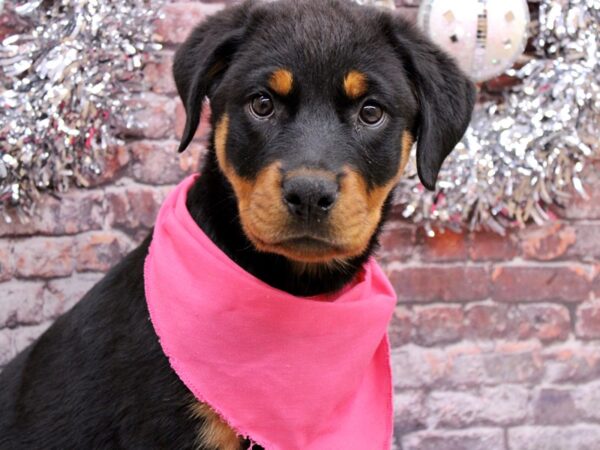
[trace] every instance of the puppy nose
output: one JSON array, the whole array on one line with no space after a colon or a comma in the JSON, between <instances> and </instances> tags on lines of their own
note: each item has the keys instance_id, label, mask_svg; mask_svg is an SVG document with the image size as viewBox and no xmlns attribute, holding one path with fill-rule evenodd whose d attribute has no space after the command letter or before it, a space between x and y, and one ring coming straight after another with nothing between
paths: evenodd
<instances>
[{"instance_id":1,"label":"puppy nose","mask_svg":"<svg viewBox=\"0 0 600 450\"><path fill-rule=\"evenodd\" d=\"M304 220L319 219L325 218L333 207L337 199L338 193L338 185L335 180L317 176L295 176L284 181L282 188L283 199L289 210L293 215Z\"/></svg>"}]
</instances>

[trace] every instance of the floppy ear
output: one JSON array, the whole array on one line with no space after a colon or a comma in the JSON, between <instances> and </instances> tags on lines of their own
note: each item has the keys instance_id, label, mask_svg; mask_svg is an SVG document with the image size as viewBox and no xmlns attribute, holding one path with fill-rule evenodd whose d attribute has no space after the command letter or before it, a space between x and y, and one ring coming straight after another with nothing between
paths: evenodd
<instances>
[{"instance_id":1,"label":"floppy ear","mask_svg":"<svg viewBox=\"0 0 600 450\"><path fill-rule=\"evenodd\" d=\"M249 11L254 2L246 1L240 5L226 9L212 16L195 28L184 43L180 46L175 55L173 67L173 74L178 92L183 102L186 113L186 121L181 142L179 148L180 152L184 151L191 141L199 125L203 98L208 96L222 77L239 45L243 40Z\"/></svg>"},{"instance_id":2,"label":"floppy ear","mask_svg":"<svg viewBox=\"0 0 600 450\"><path fill-rule=\"evenodd\" d=\"M391 35L393 44L413 85L413 89L419 105L419 114L413 132L417 139L417 162L419 178L426 188L434 191L436 181L443 162L462 137L470 121L475 99L475 86L458 67L454 60L426 38L420 31L400 17L394 16L391 20Z\"/></svg>"}]
</instances>

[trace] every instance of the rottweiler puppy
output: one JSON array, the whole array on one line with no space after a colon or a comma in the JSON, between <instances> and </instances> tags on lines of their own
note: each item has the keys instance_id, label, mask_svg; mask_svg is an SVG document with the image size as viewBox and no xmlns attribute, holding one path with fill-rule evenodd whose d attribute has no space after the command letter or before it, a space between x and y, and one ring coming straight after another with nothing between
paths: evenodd
<instances>
[{"instance_id":1,"label":"rottweiler puppy","mask_svg":"<svg viewBox=\"0 0 600 450\"><path fill-rule=\"evenodd\" d=\"M475 90L453 61L402 18L387 12L338 0L283 0L276 2L247 1L216 14L197 27L176 53L173 74L188 117L180 148L182 152L192 140L199 123L203 100L210 99L213 132L202 173L187 196L187 207L200 228L239 266L272 286L300 297L336 291L350 282L373 251L393 195L415 141L420 180L431 190L443 161L460 139L470 121ZM61 317L35 342L14 359L0 375L0 449L102 449L106 448L241 449L246 445L209 407L198 403L174 373L162 351L150 321L144 294L143 266L151 236L96 284L73 309Z\"/></svg>"}]
</instances>

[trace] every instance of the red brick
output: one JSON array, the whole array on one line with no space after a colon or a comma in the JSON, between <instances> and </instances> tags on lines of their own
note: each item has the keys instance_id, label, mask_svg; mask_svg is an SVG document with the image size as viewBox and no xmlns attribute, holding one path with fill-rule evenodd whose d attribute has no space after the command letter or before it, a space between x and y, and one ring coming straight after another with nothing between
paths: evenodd
<instances>
[{"instance_id":1,"label":"red brick","mask_svg":"<svg viewBox=\"0 0 600 450\"><path fill-rule=\"evenodd\" d=\"M129 137L144 137L152 139L163 139L174 135L175 119L175 113L177 101L173 98L148 92L146 92L139 97L132 99L130 102L132 106L132 120L128 127L122 132Z\"/></svg>"},{"instance_id":2,"label":"red brick","mask_svg":"<svg viewBox=\"0 0 600 450\"><path fill-rule=\"evenodd\" d=\"M206 100L203 104L200 123L193 139L200 142L206 143L209 139L211 128L210 119L211 121L211 111L209 103ZM186 120L186 114L182 103L179 100L176 104L175 113L175 136L179 139L181 139L184 131Z\"/></svg>"},{"instance_id":3,"label":"red brick","mask_svg":"<svg viewBox=\"0 0 600 450\"><path fill-rule=\"evenodd\" d=\"M42 196L37 203L36 212L27 223L20 223L12 211L7 212L13 219L13 224L7 224L4 220L0 220L0 236L22 236L40 234L48 235L73 234L84 231L102 228L104 219L103 196L102 192L95 190L85 190L73 189L57 198L47 195Z\"/></svg>"},{"instance_id":4,"label":"red brick","mask_svg":"<svg viewBox=\"0 0 600 450\"><path fill-rule=\"evenodd\" d=\"M395 261L404 261L410 259L415 253L415 231L414 227L401 224L395 222L391 222L386 225L380 237L381 248L379 252L379 259L384 262Z\"/></svg>"},{"instance_id":5,"label":"red brick","mask_svg":"<svg viewBox=\"0 0 600 450\"><path fill-rule=\"evenodd\" d=\"M470 338L481 339L492 339L504 337L508 329L508 323L507 319L508 309L507 305L492 303L483 303L479 304L467 305L465 309L466 318L465 331L466 336Z\"/></svg>"},{"instance_id":6,"label":"red brick","mask_svg":"<svg viewBox=\"0 0 600 450\"><path fill-rule=\"evenodd\" d=\"M396 389L427 389L434 387L460 388L512 384L539 383L544 373L543 361L540 354L542 347L538 342L510 342L481 345L463 342L446 347L442 350L438 348L425 348L410 344L394 350L392 354L392 364Z\"/></svg>"},{"instance_id":7,"label":"red brick","mask_svg":"<svg viewBox=\"0 0 600 450\"><path fill-rule=\"evenodd\" d=\"M523 342L519 343L510 342L496 345L492 348L478 346L470 344L461 344L447 349L447 358L446 369L439 382L444 385L453 386L463 386L494 385L509 383L520 383L539 382L543 373L543 366L540 354L540 344L533 342Z\"/></svg>"},{"instance_id":8,"label":"red brick","mask_svg":"<svg viewBox=\"0 0 600 450\"><path fill-rule=\"evenodd\" d=\"M533 305L523 305L511 310L509 314L509 322L516 338L523 339L537 338L544 342L550 342L568 339L571 328L570 315L568 309L562 305L542 304L537 304Z\"/></svg>"},{"instance_id":9,"label":"red brick","mask_svg":"<svg viewBox=\"0 0 600 450\"><path fill-rule=\"evenodd\" d=\"M164 50L155 55L155 59L147 63L144 68L144 78L153 92L160 94L173 94L177 92L172 73L172 68L174 53L174 51Z\"/></svg>"},{"instance_id":10,"label":"red brick","mask_svg":"<svg viewBox=\"0 0 600 450\"><path fill-rule=\"evenodd\" d=\"M392 320L389 327L389 333L390 343L393 348L399 347L408 343L411 339L412 328L411 319L411 313L406 308L400 307L396 307Z\"/></svg>"},{"instance_id":11,"label":"red brick","mask_svg":"<svg viewBox=\"0 0 600 450\"><path fill-rule=\"evenodd\" d=\"M392 351L391 362L394 375L393 377L395 389L399 390L427 388L435 384L443 376L446 369L446 358L443 352L438 349L428 349L409 344Z\"/></svg>"},{"instance_id":12,"label":"red brick","mask_svg":"<svg viewBox=\"0 0 600 450\"><path fill-rule=\"evenodd\" d=\"M557 222L545 226L539 227L528 228L521 234L523 255L528 259L540 260L545 261L558 259L565 256L570 247L576 242L576 230L572 227L563 225Z\"/></svg>"},{"instance_id":13,"label":"red brick","mask_svg":"<svg viewBox=\"0 0 600 450\"><path fill-rule=\"evenodd\" d=\"M402 438L402 449L405 450L505 450L504 434L503 430L499 428L473 428L465 430L428 430L410 434Z\"/></svg>"},{"instance_id":14,"label":"red brick","mask_svg":"<svg viewBox=\"0 0 600 450\"><path fill-rule=\"evenodd\" d=\"M597 380L586 385L577 386L573 389L572 396L577 410L584 420L592 421L596 421L600 420L600 408L597 407L600 403L600 381Z\"/></svg>"},{"instance_id":15,"label":"red brick","mask_svg":"<svg viewBox=\"0 0 600 450\"><path fill-rule=\"evenodd\" d=\"M427 417L439 427L452 428L463 428L480 425L509 425L518 424L526 418L527 413L529 392L525 387L507 385L495 387L486 387L472 391L435 391L430 393L427 402Z\"/></svg>"},{"instance_id":16,"label":"red brick","mask_svg":"<svg viewBox=\"0 0 600 450\"><path fill-rule=\"evenodd\" d=\"M89 186L94 187L112 182L113 182L123 175L129 163L130 159L129 152L126 147L118 145L120 146L111 147L104 155L102 163L103 167L101 173L89 180Z\"/></svg>"},{"instance_id":17,"label":"red brick","mask_svg":"<svg viewBox=\"0 0 600 450\"><path fill-rule=\"evenodd\" d=\"M179 1L174 3L168 3L162 8L161 12L164 17L156 22L156 30L158 35L162 37L163 41L169 43L180 43L184 41L193 28L204 20L208 16L223 8L223 3L208 4L203 2L183 2Z\"/></svg>"},{"instance_id":18,"label":"red brick","mask_svg":"<svg viewBox=\"0 0 600 450\"><path fill-rule=\"evenodd\" d=\"M494 384L538 382L543 374L543 363L540 356L541 346L536 342L525 342L519 343L507 342L497 344L494 352L485 354L484 364L489 382Z\"/></svg>"},{"instance_id":19,"label":"red brick","mask_svg":"<svg viewBox=\"0 0 600 450\"><path fill-rule=\"evenodd\" d=\"M546 387L538 389L533 398L533 418L535 424L546 425L565 425L573 423L578 419L578 416L574 400L570 389L560 387Z\"/></svg>"},{"instance_id":20,"label":"red brick","mask_svg":"<svg viewBox=\"0 0 600 450\"><path fill-rule=\"evenodd\" d=\"M489 278L485 268L457 266L446 267L434 266L421 266L415 267L400 268L392 271L389 275L398 295L399 302L428 302L447 301L462 302L482 300L489 296Z\"/></svg>"},{"instance_id":21,"label":"red brick","mask_svg":"<svg viewBox=\"0 0 600 450\"><path fill-rule=\"evenodd\" d=\"M544 349L541 355L543 359L545 370L544 379L550 383L564 383L583 382L598 379L600 379L600 347L595 344L589 345L574 341Z\"/></svg>"},{"instance_id":22,"label":"red brick","mask_svg":"<svg viewBox=\"0 0 600 450\"><path fill-rule=\"evenodd\" d=\"M566 254L568 257L591 261L598 260L600 259L600 224L576 224L574 227L576 234L576 239L573 245L570 246Z\"/></svg>"},{"instance_id":23,"label":"red brick","mask_svg":"<svg viewBox=\"0 0 600 450\"><path fill-rule=\"evenodd\" d=\"M577 311L576 326L576 330L578 337L588 339L600 339L600 302L596 302L592 303L586 303L578 307Z\"/></svg>"},{"instance_id":24,"label":"red brick","mask_svg":"<svg viewBox=\"0 0 600 450\"><path fill-rule=\"evenodd\" d=\"M394 395L394 434L398 436L425 428L427 419L427 414L424 403L424 393L421 391L402 391Z\"/></svg>"},{"instance_id":25,"label":"red brick","mask_svg":"<svg viewBox=\"0 0 600 450\"><path fill-rule=\"evenodd\" d=\"M180 181L184 175L179 166L178 155L177 150L179 143L175 141L151 141L143 140L134 142L130 145L133 161L131 171L132 177L139 182L150 184L174 184Z\"/></svg>"},{"instance_id":26,"label":"red brick","mask_svg":"<svg viewBox=\"0 0 600 450\"><path fill-rule=\"evenodd\" d=\"M133 161L131 168L131 174L134 179L143 183L155 185L170 184L177 184L189 173L197 171L201 159L205 153L205 147L195 143L190 146L184 154L180 155L177 151L179 143L175 141L151 141L143 140L134 142L130 145Z\"/></svg>"},{"instance_id":27,"label":"red brick","mask_svg":"<svg viewBox=\"0 0 600 450\"><path fill-rule=\"evenodd\" d=\"M41 282L27 282L14 280L12 281L0 284L0 329L7 327L10 328L15 328L19 326L37 324L41 322L42 318L43 298L42 299L43 285Z\"/></svg>"},{"instance_id":28,"label":"red brick","mask_svg":"<svg viewBox=\"0 0 600 450\"><path fill-rule=\"evenodd\" d=\"M582 424L574 426L527 426L512 428L508 430L508 448L511 450L592 450L597 449L600 441L600 425Z\"/></svg>"},{"instance_id":29,"label":"red brick","mask_svg":"<svg viewBox=\"0 0 600 450\"><path fill-rule=\"evenodd\" d=\"M497 267L492 274L493 287L492 295L495 300L506 302L552 301L573 302L578 302L588 298L591 290L591 283L590 276L582 266L574 265L536 267L524 266L509 266Z\"/></svg>"},{"instance_id":30,"label":"red brick","mask_svg":"<svg viewBox=\"0 0 600 450\"><path fill-rule=\"evenodd\" d=\"M34 237L26 240L16 241L14 245L15 274L20 277L30 277L51 278L55 277L66 276L72 273L74 264L72 253L73 251L74 242L72 238Z\"/></svg>"},{"instance_id":31,"label":"red brick","mask_svg":"<svg viewBox=\"0 0 600 450\"><path fill-rule=\"evenodd\" d=\"M154 224L156 216L168 190L137 185L131 185L124 188L113 188L107 189L106 197L109 207L108 219L112 226L129 230L135 230L139 228L150 229Z\"/></svg>"},{"instance_id":32,"label":"red brick","mask_svg":"<svg viewBox=\"0 0 600 450\"><path fill-rule=\"evenodd\" d=\"M514 235L503 236L490 232L476 232L471 234L469 245L469 259L476 261L503 261L513 259L518 253L518 249Z\"/></svg>"},{"instance_id":33,"label":"red brick","mask_svg":"<svg viewBox=\"0 0 600 450\"><path fill-rule=\"evenodd\" d=\"M12 278L13 272L13 247L11 242L4 240L5 241L0 243L0 281L6 281Z\"/></svg>"},{"instance_id":34,"label":"red brick","mask_svg":"<svg viewBox=\"0 0 600 450\"><path fill-rule=\"evenodd\" d=\"M427 262L436 261L454 261L465 260L467 255L467 248L465 235L446 230L443 232L437 231L434 237L427 237L424 233L420 233L422 259Z\"/></svg>"},{"instance_id":35,"label":"red brick","mask_svg":"<svg viewBox=\"0 0 600 450\"><path fill-rule=\"evenodd\" d=\"M414 311L415 342L419 344L429 346L438 344L454 342L460 340L463 334L463 325L464 315L461 306L439 305L416 307Z\"/></svg>"},{"instance_id":36,"label":"red brick","mask_svg":"<svg viewBox=\"0 0 600 450\"><path fill-rule=\"evenodd\" d=\"M103 232L95 232L77 236L76 245L76 268L78 272L87 271L99 271L103 272L107 271L114 265L120 261L133 247L132 242L122 234L117 232Z\"/></svg>"}]
</instances>

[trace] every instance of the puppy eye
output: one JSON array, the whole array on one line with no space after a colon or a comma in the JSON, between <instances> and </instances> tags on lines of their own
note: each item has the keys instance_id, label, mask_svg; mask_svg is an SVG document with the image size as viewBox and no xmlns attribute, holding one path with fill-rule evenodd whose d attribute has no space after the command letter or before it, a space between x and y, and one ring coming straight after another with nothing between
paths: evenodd
<instances>
[{"instance_id":1,"label":"puppy eye","mask_svg":"<svg viewBox=\"0 0 600 450\"><path fill-rule=\"evenodd\" d=\"M268 117L272 114L274 110L274 106L273 101L268 95L264 94L260 94L253 97L250 102L250 108L253 114L257 117L262 119Z\"/></svg>"},{"instance_id":2,"label":"puppy eye","mask_svg":"<svg viewBox=\"0 0 600 450\"><path fill-rule=\"evenodd\" d=\"M359 116L361 121L367 125L372 126L378 124L382 120L384 115L384 111L382 107L377 103L371 100L364 102L361 108Z\"/></svg>"}]
</instances>

